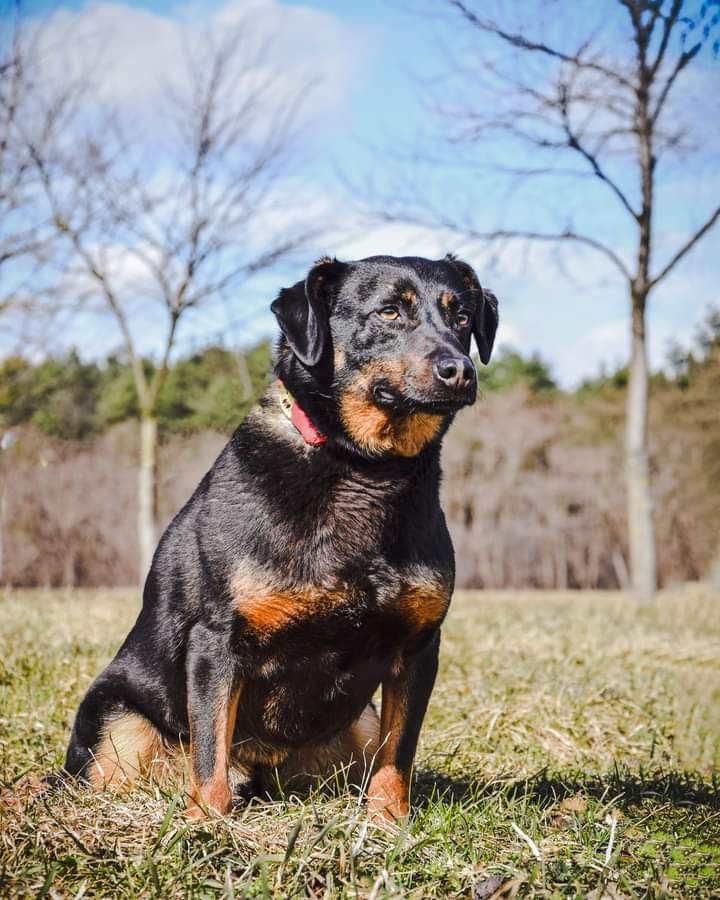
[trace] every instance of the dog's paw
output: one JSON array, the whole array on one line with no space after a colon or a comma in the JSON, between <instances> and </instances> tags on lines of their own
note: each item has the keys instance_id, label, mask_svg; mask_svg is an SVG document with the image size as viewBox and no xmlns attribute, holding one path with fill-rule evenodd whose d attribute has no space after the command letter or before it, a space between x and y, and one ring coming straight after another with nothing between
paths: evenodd
<instances>
[{"instance_id":1,"label":"dog's paw","mask_svg":"<svg viewBox=\"0 0 720 900\"><path fill-rule=\"evenodd\" d=\"M368 789L368 818L375 824L397 824L406 819L409 813L408 790L407 779L393 766L383 766L371 779Z\"/></svg>"},{"instance_id":2,"label":"dog's paw","mask_svg":"<svg viewBox=\"0 0 720 900\"><path fill-rule=\"evenodd\" d=\"M232 793L227 783L211 785L209 788L195 789L188 796L186 808L186 818L192 821L201 821L213 817L221 817L227 815L232 810Z\"/></svg>"},{"instance_id":3,"label":"dog's paw","mask_svg":"<svg viewBox=\"0 0 720 900\"><path fill-rule=\"evenodd\" d=\"M193 822L205 821L208 817L207 811L193 800L189 800L186 806L185 813L186 820Z\"/></svg>"},{"instance_id":4,"label":"dog's paw","mask_svg":"<svg viewBox=\"0 0 720 900\"><path fill-rule=\"evenodd\" d=\"M395 828L399 826L407 819L409 812L408 804L398 799L393 799L377 797L372 797L368 800L367 809L367 815L370 822L374 825L386 828Z\"/></svg>"}]
</instances>

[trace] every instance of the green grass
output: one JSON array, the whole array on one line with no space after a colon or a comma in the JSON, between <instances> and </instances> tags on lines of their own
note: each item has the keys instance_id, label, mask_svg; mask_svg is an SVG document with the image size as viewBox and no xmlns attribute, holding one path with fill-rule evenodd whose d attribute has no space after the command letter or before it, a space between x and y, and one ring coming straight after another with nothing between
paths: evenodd
<instances>
[{"instance_id":1,"label":"green grass","mask_svg":"<svg viewBox=\"0 0 720 900\"><path fill-rule=\"evenodd\" d=\"M87 684L111 656L135 615L135 602L130 592L14 593L0 600L0 774L5 788L0 799L0 896L68 897L459 897L488 896L490 876L497 876L503 896L574 897L720 897L720 595L698 586L660 595L652 606L640 608L627 596L612 594L489 593L457 596L444 631L441 670L421 740L411 823L396 835L366 826L362 807L351 796L295 798L240 807L228 819L193 825L184 822L181 799L152 786L123 798L76 789L46 796L36 790L36 779L60 764L75 708Z\"/></svg>"}]
</instances>

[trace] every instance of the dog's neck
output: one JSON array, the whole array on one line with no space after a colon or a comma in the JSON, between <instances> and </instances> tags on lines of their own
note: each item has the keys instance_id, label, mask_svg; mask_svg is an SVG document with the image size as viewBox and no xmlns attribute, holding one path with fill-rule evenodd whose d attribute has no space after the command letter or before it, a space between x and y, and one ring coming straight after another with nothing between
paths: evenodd
<instances>
[{"instance_id":1,"label":"dog's neck","mask_svg":"<svg viewBox=\"0 0 720 900\"><path fill-rule=\"evenodd\" d=\"M292 424L306 443L311 446L320 446L327 443L327 436L316 427L309 416L292 395L280 378L277 382L280 406L285 416Z\"/></svg>"},{"instance_id":2,"label":"dog's neck","mask_svg":"<svg viewBox=\"0 0 720 900\"><path fill-rule=\"evenodd\" d=\"M300 363L281 338L275 370L276 375L297 406L309 420L317 431L326 438L326 442L339 436L341 428L333 409L331 386L333 378L332 367L323 361L311 372Z\"/></svg>"}]
</instances>

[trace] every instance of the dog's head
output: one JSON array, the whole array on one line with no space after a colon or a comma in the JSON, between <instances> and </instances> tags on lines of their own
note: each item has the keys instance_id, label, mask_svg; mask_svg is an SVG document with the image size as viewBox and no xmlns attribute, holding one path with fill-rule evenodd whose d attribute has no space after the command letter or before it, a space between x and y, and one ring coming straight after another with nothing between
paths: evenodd
<instances>
[{"instance_id":1,"label":"dog's head","mask_svg":"<svg viewBox=\"0 0 720 900\"><path fill-rule=\"evenodd\" d=\"M450 255L437 262L421 258L380 256L346 263L330 258L319 260L303 282L282 291L272 306L282 332L278 368L280 375L316 423L329 435L367 456L414 456L443 431L456 411L475 401L477 386L475 367L469 356L473 337L483 363L489 362L498 322L497 297L482 288L472 267Z\"/></svg>"}]
</instances>

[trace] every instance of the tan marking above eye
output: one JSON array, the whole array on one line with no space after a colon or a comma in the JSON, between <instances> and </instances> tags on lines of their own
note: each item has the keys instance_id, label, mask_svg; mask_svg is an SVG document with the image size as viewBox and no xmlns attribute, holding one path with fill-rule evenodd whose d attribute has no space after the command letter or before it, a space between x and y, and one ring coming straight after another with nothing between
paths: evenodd
<instances>
[{"instance_id":1,"label":"tan marking above eye","mask_svg":"<svg viewBox=\"0 0 720 900\"><path fill-rule=\"evenodd\" d=\"M456 301L456 297L452 292L448 291L443 291L440 296L440 302L444 309L449 309L452 304Z\"/></svg>"}]
</instances>

